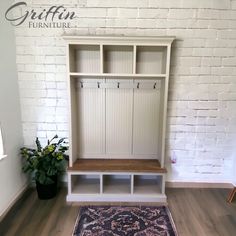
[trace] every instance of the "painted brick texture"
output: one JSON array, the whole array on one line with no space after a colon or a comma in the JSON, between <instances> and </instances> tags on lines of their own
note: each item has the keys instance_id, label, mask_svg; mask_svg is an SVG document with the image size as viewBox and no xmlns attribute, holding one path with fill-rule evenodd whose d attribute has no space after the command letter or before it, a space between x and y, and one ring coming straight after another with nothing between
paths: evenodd
<instances>
[{"instance_id":1,"label":"painted brick texture","mask_svg":"<svg viewBox=\"0 0 236 236\"><path fill-rule=\"evenodd\" d=\"M79 18L72 21L76 27L65 29L47 29L29 28L27 24L15 28L17 52L17 62L20 91L22 118L25 145L31 145L36 135L44 141L56 133L60 136L68 136L66 72L65 43L62 38L63 34L92 35L123 35L146 36L176 36L176 40L173 45L171 64L167 130L167 145L166 164L169 170L168 180L175 181L188 181L227 182L232 180L232 164L236 154L235 148L236 136L236 1L224 0L136 0L121 0L117 1L105 0L61 0L55 1L47 0L31 0L27 2L29 8L48 8L52 4L62 4L69 9L75 11ZM176 164L171 164L170 158L176 158Z\"/></svg>"}]
</instances>

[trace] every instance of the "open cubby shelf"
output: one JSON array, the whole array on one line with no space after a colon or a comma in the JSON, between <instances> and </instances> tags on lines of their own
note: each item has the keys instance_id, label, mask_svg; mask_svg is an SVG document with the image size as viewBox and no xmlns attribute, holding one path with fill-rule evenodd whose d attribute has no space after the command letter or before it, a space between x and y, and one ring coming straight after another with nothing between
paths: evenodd
<instances>
[{"instance_id":1,"label":"open cubby shelf","mask_svg":"<svg viewBox=\"0 0 236 236\"><path fill-rule=\"evenodd\" d=\"M75 44L69 46L69 71L71 75L94 75L107 76L111 75L118 76L130 76L132 75L137 77L143 75L147 76L166 77L166 71L167 49L168 45L164 46L154 46L146 45L142 46L120 45L73 45Z\"/></svg>"},{"instance_id":2,"label":"open cubby shelf","mask_svg":"<svg viewBox=\"0 0 236 236\"><path fill-rule=\"evenodd\" d=\"M87 193L92 194L99 194L100 192L100 176L98 175L88 174L90 175L83 174L79 174L81 175L73 175L71 176L72 188L72 193L87 194Z\"/></svg>"},{"instance_id":3,"label":"open cubby shelf","mask_svg":"<svg viewBox=\"0 0 236 236\"><path fill-rule=\"evenodd\" d=\"M118 175L112 174L105 174L107 175L103 175L103 182L102 189L103 189L102 193L105 194L130 194L131 192L131 176L129 175L122 174Z\"/></svg>"},{"instance_id":4,"label":"open cubby shelf","mask_svg":"<svg viewBox=\"0 0 236 236\"><path fill-rule=\"evenodd\" d=\"M69 138L70 152L68 174L68 190L67 201L108 201L165 202L165 180L166 170L164 166L165 150L165 138L169 75L171 45L174 37L128 37L94 36L67 36L67 58L70 138Z\"/></svg>"},{"instance_id":5,"label":"open cubby shelf","mask_svg":"<svg viewBox=\"0 0 236 236\"><path fill-rule=\"evenodd\" d=\"M139 46L137 47L136 68L136 73L139 74L165 74L166 72L166 61L167 51L167 47L146 46L145 46Z\"/></svg>"},{"instance_id":6,"label":"open cubby shelf","mask_svg":"<svg viewBox=\"0 0 236 236\"><path fill-rule=\"evenodd\" d=\"M87 73L92 73L92 74L96 73L100 73L100 50L99 45L74 45L70 46L70 72Z\"/></svg>"},{"instance_id":7,"label":"open cubby shelf","mask_svg":"<svg viewBox=\"0 0 236 236\"><path fill-rule=\"evenodd\" d=\"M103 46L103 73L122 74L132 74L133 72L133 47L131 46L116 45L110 46L112 45L106 46L107 45Z\"/></svg>"},{"instance_id":8,"label":"open cubby shelf","mask_svg":"<svg viewBox=\"0 0 236 236\"><path fill-rule=\"evenodd\" d=\"M136 194L140 194L144 195L151 194L160 194L162 190L162 176L152 174L154 175L135 175L134 178L134 188L133 193Z\"/></svg>"}]
</instances>

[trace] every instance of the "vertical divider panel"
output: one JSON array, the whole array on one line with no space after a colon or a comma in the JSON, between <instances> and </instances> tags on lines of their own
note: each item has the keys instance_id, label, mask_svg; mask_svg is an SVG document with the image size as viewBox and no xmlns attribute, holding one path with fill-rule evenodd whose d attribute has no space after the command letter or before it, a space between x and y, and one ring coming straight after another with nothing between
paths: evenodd
<instances>
[{"instance_id":1,"label":"vertical divider panel","mask_svg":"<svg viewBox=\"0 0 236 236\"><path fill-rule=\"evenodd\" d=\"M69 52L71 52L70 48L70 44L67 44L66 49L67 70L67 88L69 107L68 113L69 111L69 166L71 167L73 166L74 158L74 153L76 153L73 149L73 141L72 128L73 124L72 115L72 89L73 84L71 80L73 79L70 76L70 67L71 69L70 60L71 62L70 58L72 57L72 53Z\"/></svg>"},{"instance_id":2,"label":"vertical divider panel","mask_svg":"<svg viewBox=\"0 0 236 236\"><path fill-rule=\"evenodd\" d=\"M134 89L132 89L132 130L131 145L131 153L133 156L134 152ZM136 69L137 63L136 64L137 58L137 47L135 44L133 47L133 74L136 74L136 70L138 69ZM133 84L135 81L135 79L133 79Z\"/></svg>"},{"instance_id":3,"label":"vertical divider panel","mask_svg":"<svg viewBox=\"0 0 236 236\"><path fill-rule=\"evenodd\" d=\"M166 83L165 79L161 81L160 98L160 117L159 124L160 130L159 134L158 151L158 155L160 158L160 163L162 168L164 165L164 159L163 161L164 156L164 152L163 148L165 148L165 146L163 144L165 143L165 139L163 139L163 134L164 130L165 130L163 117L165 117L164 105L165 95L165 83Z\"/></svg>"},{"instance_id":4,"label":"vertical divider panel","mask_svg":"<svg viewBox=\"0 0 236 236\"><path fill-rule=\"evenodd\" d=\"M131 132L131 155L134 155L134 89L132 89L132 115L131 113L132 117Z\"/></svg>"},{"instance_id":5,"label":"vertical divider panel","mask_svg":"<svg viewBox=\"0 0 236 236\"><path fill-rule=\"evenodd\" d=\"M78 107L77 109L76 89L76 86L75 79L70 77L69 80L69 92L70 96L69 100L70 106L69 104L70 116L70 156L71 156L70 161L70 165L71 167L76 160L77 160L78 156L77 137L77 122L78 118L77 111Z\"/></svg>"},{"instance_id":6,"label":"vertical divider panel","mask_svg":"<svg viewBox=\"0 0 236 236\"><path fill-rule=\"evenodd\" d=\"M162 122L162 128L161 145L161 167L164 167L165 151L165 146L166 128L167 108L168 96L169 79L170 63L170 59L171 45L168 45L167 48L166 65L166 74L165 81L162 82L163 85L164 82L164 87L162 86L162 90L164 94L163 94L162 98L163 100L161 104L163 104L163 108L162 110L163 114L161 118Z\"/></svg>"},{"instance_id":7,"label":"vertical divider panel","mask_svg":"<svg viewBox=\"0 0 236 236\"><path fill-rule=\"evenodd\" d=\"M162 179L161 184L162 185L161 188L161 193L164 194L165 192L165 181L166 183L165 175L162 175Z\"/></svg>"},{"instance_id":8,"label":"vertical divider panel","mask_svg":"<svg viewBox=\"0 0 236 236\"><path fill-rule=\"evenodd\" d=\"M71 173L68 173L68 194L71 195L72 193L72 180Z\"/></svg>"},{"instance_id":9,"label":"vertical divider panel","mask_svg":"<svg viewBox=\"0 0 236 236\"><path fill-rule=\"evenodd\" d=\"M137 47L138 46L134 45L133 50L133 74L136 74L136 61L137 57L136 59L137 55Z\"/></svg>"},{"instance_id":10,"label":"vertical divider panel","mask_svg":"<svg viewBox=\"0 0 236 236\"><path fill-rule=\"evenodd\" d=\"M133 139L133 149L134 155L144 156L144 155L157 158L158 150L158 138L159 138L158 134L160 130L159 123L159 110L160 96L159 91L152 89L134 89L134 123L133 128L134 126Z\"/></svg>"},{"instance_id":11,"label":"vertical divider panel","mask_svg":"<svg viewBox=\"0 0 236 236\"><path fill-rule=\"evenodd\" d=\"M104 45L100 44L100 73L104 73L104 62L103 57L104 59L103 50L103 46Z\"/></svg>"},{"instance_id":12,"label":"vertical divider panel","mask_svg":"<svg viewBox=\"0 0 236 236\"><path fill-rule=\"evenodd\" d=\"M104 193L103 192L103 174L100 174L100 194Z\"/></svg>"},{"instance_id":13,"label":"vertical divider panel","mask_svg":"<svg viewBox=\"0 0 236 236\"><path fill-rule=\"evenodd\" d=\"M119 156L126 155L131 155L132 123L132 89L119 89L108 89L106 92L106 150L106 154L109 155Z\"/></svg>"},{"instance_id":14,"label":"vertical divider panel","mask_svg":"<svg viewBox=\"0 0 236 236\"><path fill-rule=\"evenodd\" d=\"M105 149L104 151L105 145L104 141L105 133L104 135L105 127L104 129L105 123L105 102L104 97L105 89L101 88L97 89L98 88L79 88L77 93L78 99L77 97L78 105L78 117L79 117L78 121L79 125L78 130L78 136L79 156L82 158L94 157L105 154Z\"/></svg>"},{"instance_id":15,"label":"vertical divider panel","mask_svg":"<svg viewBox=\"0 0 236 236\"><path fill-rule=\"evenodd\" d=\"M75 50L74 50L72 45L68 44L70 45L66 45L68 46L67 52L68 51L67 59L68 69L68 75L70 72L74 72L75 70Z\"/></svg>"},{"instance_id":16,"label":"vertical divider panel","mask_svg":"<svg viewBox=\"0 0 236 236\"><path fill-rule=\"evenodd\" d=\"M131 188L131 194L135 193L134 192L134 174L131 174L131 186L130 184Z\"/></svg>"},{"instance_id":17,"label":"vertical divider panel","mask_svg":"<svg viewBox=\"0 0 236 236\"><path fill-rule=\"evenodd\" d=\"M107 104L106 98L107 96L107 89L105 89L104 92L104 153L106 154L107 151L106 144L107 146L106 141L107 143L106 138L106 131L107 127L106 120ZM101 73L104 73L104 45L102 44L100 44L100 48L101 62ZM102 190L101 194L103 191L103 174L102 177ZM105 77L104 79L105 83L107 80Z\"/></svg>"},{"instance_id":18,"label":"vertical divider panel","mask_svg":"<svg viewBox=\"0 0 236 236\"><path fill-rule=\"evenodd\" d=\"M104 145L103 143L104 154L106 154L106 125L107 127L106 122L106 89L104 89L104 93L103 96L104 94L103 100L104 98L104 131L103 135ZM100 44L100 72L101 74L104 73L104 45L102 44ZM101 177L102 184L101 187L101 194L103 190L103 174ZM103 78L105 82L106 82L106 78Z\"/></svg>"}]
</instances>

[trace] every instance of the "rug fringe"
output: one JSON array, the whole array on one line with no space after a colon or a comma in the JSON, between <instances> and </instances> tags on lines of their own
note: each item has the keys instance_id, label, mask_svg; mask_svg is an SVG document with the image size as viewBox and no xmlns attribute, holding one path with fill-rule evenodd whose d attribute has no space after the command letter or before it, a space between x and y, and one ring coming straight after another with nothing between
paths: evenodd
<instances>
[{"instance_id":1,"label":"rug fringe","mask_svg":"<svg viewBox=\"0 0 236 236\"><path fill-rule=\"evenodd\" d=\"M72 236L75 236L75 232L77 231L78 223L80 219L80 215L81 207L79 207L78 213L76 219L76 220L72 234Z\"/></svg>"},{"instance_id":2,"label":"rug fringe","mask_svg":"<svg viewBox=\"0 0 236 236\"><path fill-rule=\"evenodd\" d=\"M169 217L170 221L171 219L171 224L175 234L177 235L175 236L179 236L179 234L178 234L176 226L174 221L172 215L168 206L166 206L167 213Z\"/></svg>"}]
</instances>

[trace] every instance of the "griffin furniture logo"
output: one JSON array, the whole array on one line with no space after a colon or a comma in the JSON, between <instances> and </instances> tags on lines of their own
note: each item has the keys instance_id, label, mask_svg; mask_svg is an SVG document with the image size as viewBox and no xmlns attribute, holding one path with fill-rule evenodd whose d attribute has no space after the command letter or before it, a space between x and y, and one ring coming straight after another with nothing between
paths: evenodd
<instances>
[{"instance_id":1,"label":"griffin furniture logo","mask_svg":"<svg viewBox=\"0 0 236 236\"><path fill-rule=\"evenodd\" d=\"M29 28L71 28L71 21L77 17L74 11L68 11L63 5L59 5L59 6L54 5L46 9L39 8L37 9L32 9L34 8L29 9L26 2L18 2L9 7L5 13L5 19L12 23L11 24L15 26L19 26L23 24L24 23L28 23Z\"/></svg>"}]
</instances>

